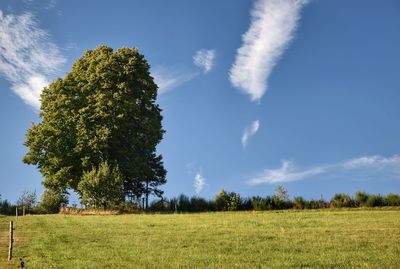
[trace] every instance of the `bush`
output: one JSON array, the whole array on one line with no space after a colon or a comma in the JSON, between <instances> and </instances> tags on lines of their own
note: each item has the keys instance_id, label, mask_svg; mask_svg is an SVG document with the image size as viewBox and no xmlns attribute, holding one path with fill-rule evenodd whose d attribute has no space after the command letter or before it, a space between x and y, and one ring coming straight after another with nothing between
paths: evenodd
<instances>
[{"instance_id":1,"label":"bush","mask_svg":"<svg viewBox=\"0 0 400 269\"><path fill-rule=\"evenodd\" d=\"M307 202L302 196L296 196L298 197L294 197L293 203L293 207L296 209L304 209L308 207Z\"/></svg>"},{"instance_id":2,"label":"bush","mask_svg":"<svg viewBox=\"0 0 400 269\"><path fill-rule=\"evenodd\" d=\"M349 207L353 207L355 204L354 200L347 194L345 193L338 193L340 194L335 194L331 201L330 205L336 208Z\"/></svg>"},{"instance_id":3,"label":"bush","mask_svg":"<svg viewBox=\"0 0 400 269\"><path fill-rule=\"evenodd\" d=\"M43 213L58 213L61 207L67 204L68 202L68 198L66 194L60 191L50 189L46 189L43 193L41 197L41 201L39 207Z\"/></svg>"},{"instance_id":4,"label":"bush","mask_svg":"<svg viewBox=\"0 0 400 269\"><path fill-rule=\"evenodd\" d=\"M78 185L78 189L81 194L81 203L88 207L98 208L102 207L104 210L117 207L124 199L122 176L117 166L113 168L106 162L102 162L98 168L92 168L92 170L83 174L82 179Z\"/></svg>"},{"instance_id":5,"label":"bush","mask_svg":"<svg viewBox=\"0 0 400 269\"><path fill-rule=\"evenodd\" d=\"M158 200L153 200L150 204L150 210L152 211L161 212L166 211L170 211L168 210L169 208L168 201L161 199L156 199Z\"/></svg>"},{"instance_id":6,"label":"bush","mask_svg":"<svg viewBox=\"0 0 400 269\"><path fill-rule=\"evenodd\" d=\"M395 193L390 193L388 194L387 194L386 198L386 202L388 206L400 206L400 195L394 194Z\"/></svg>"},{"instance_id":7,"label":"bush","mask_svg":"<svg viewBox=\"0 0 400 269\"><path fill-rule=\"evenodd\" d=\"M238 194L234 192L226 192L225 190L221 190L215 197L214 200L215 206L217 210L222 211L235 211L241 209L243 206L242 200L239 194Z\"/></svg>"},{"instance_id":8,"label":"bush","mask_svg":"<svg viewBox=\"0 0 400 269\"><path fill-rule=\"evenodd\" d=\"M233 193L235 192L231 192L227 194L229 198L227 210L230 211L234 211L239 210L242 204L242 200L239 194Z\"/></svg>"},{"instance_id":9,"label":"bush","mask_svg":"<svg viewBox=\"0 0 400 269\"><path fill-rule=\"evenodd\" d=\"M288 191L282 186L278 186L275 191L275 193L272 197L272 208L275 209L286 209L292 207L292 204L290 200L289 199Z\"/></svg>"},{"instance_id":10,"label":"bush","mask_svg":"<svg viewBox=\"0 0 400 269\"><path fill-rule=\"evenodd\" d=\"M358 207L359 206L365 206L369 197L369 196L370 195L365 192L360 192L360 191L355 193L355 201Z\"/></svg>"},{"instance_id":11,"label":"bush","mask_svg":"<svg viewBox=\"0 0 400 269\"><path fill-rule=\"evenodd\" d=\"M192 211L191 208L190 198L187 196L183 194L182 194L178 197L177 202L178 202L177 207L178 211L183 212L190 212Z\"/></svg>"},{"instance_id":12,"label":"bush","mask_svg":"<svg viewBox=\"0 0 400 269\"><path fill-rule=\"evenodd\" d=\"M253 210L260 211L269 209L268 208L266 201L263 198L259 196L256 196L251 198L251 203Z\"/></svg>"},{"instance_id":13,"label":"bush","mask_svg":"<svg viewBox=\"0 0 400 269\"><path fill-rule=\"evenodd\" d=\"M379 195L371 195L369 196L367 201L366 204L367 207L373 207L384 206L385 204L385 200L382 196L378 194Z\"/></svg>"},{"instance_id":14,"label":"bush","mask_svg":"<svg viewBox=\"0 0 400 269\"><path fill-rule=\"evenodd\" d=\"M224 190L223 189L215 196L214 200L216 207L218 211L224 211L228 210L229 202L230 199L228 193Z\"/></svg>"},{"instance_id":15,"label":"bush","mask_svg":"<svg viewBox=\"0 0 400 269\"><path fill-rule=\"evenodd\" d=\"M0 214L7 215L14 215L15 213L16 206L11 204L8 200L0 200Z\"/></svg>"},{"instance_id":16,"label":"bush","mask_svg":"<svg viewBox=\"0 0 400 269\"><path fill-rule=\"evenodd\" d=\"M310 200L307 204L307 208L310 209L316 209L323 208L325 207L325 203L322 199L320 200L315 200L314 199Z\"/></svg>"},{"instance_id":17,"label":"bush","mask_svg":"<svg viewBox=\"0 0 400 269\"><path fill-rule=\"evenodd\" d=\"M190 211L197 212L211 211L215 210L214 205L212 202L208 201L203 198L199 197L192 197L190 200L192 210Z\"/></svg>"}]
</instances>

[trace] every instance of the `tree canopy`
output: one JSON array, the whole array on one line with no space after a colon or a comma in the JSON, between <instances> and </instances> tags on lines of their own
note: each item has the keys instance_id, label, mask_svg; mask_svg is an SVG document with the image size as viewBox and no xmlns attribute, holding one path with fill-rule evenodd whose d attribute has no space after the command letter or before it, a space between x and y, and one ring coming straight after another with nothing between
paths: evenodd
<instances>
[{"instance_id":1,"label":"tree canopy","mask_svg":"<svg viewBox=\"0 0 400 269\"><path fill-rule=\"evenodd\" d=\"M58 78L42 91L41 99L40 123L33 124L27 132L25 145L29 150L22 160L28 164L37 165L44 178L43 185L47 188L59 190L73 189L82 195L78 186L84 174L99 167L101 163L107 162L111 169L117 166L122 176L124 195L132 199L137 199L150 193L161 195L162 191L157 188L166 182L165 177L166 173L161 156L156 153L156 147L163 137L161 109L156 102L158 87L150 73L149 65L142 54L135 48L122 48L115 51L108 46L100 46L93 50L89 50L73 64L72 70L63 78Z\"/></svg>"}]
</instances>

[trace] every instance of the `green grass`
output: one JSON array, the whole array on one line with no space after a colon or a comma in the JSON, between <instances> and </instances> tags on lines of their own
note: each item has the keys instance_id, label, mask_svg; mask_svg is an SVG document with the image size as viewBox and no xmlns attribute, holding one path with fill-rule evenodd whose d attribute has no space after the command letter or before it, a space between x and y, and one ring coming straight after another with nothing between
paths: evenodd
<instances>
[{"instance_id":1,"label":"green grass","mask_svg":"<svg viewBox=\"0 0 400 269\"><path fill-rule=\"evenodd\" d=\"M1 257L0 268L17 268L19 258L23 258L27 268L189 268L400 268L400 210L380 210L339 210L218 213L163 215L78 216L51 215L43 216L28 216L20 218L16 226L15 261L7 266L7 249L3 245L7 230L7 222L10 218L0 217L1 239Z\"/></svg>"}]
</instances>

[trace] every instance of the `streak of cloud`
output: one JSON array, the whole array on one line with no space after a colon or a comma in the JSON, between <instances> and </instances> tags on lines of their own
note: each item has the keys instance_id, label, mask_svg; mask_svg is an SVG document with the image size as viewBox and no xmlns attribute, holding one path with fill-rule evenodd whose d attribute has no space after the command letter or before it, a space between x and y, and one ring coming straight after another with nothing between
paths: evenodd
<instances>
[{"instance_id":1,"label":"streak of cloud","mask_svg":"<svg viewBox=\"0 0 400 269\"><path fill-rule=\"evenodd\" d=\"M34 17L31 13L27 13L20 15L16 15L12 14L6 15L0 9L0 74L11 83L11 89L27 104L37 109L40 109L40 97L43 87L49 84L49 77L54 74L63 63L65 63L65 59L61 54L59 49L55 44L51 42L49 35L46 31L40 28Z\"/></svg>"},{"instance_id":2,"label":"streak of cloud","mask_svg":"<svg viewBox=\"0 0 400 269\"><path fill-rule=\"evenodd\" d=\"M196 194L198 194L203 190L205 186L206 180L202 175L201 172L198 172L195 176L194 182L194 186Z\"/></svg>"},{"instance_id":3,"label":"streak of cloud","mask_svg":"<svg viewBox=\"0 0 400 269\"><path fill-rule=\"evenodd\" d=\"M351 159L336 163L320 165L307 168L300 168L291 161L283 160L280 168L274 169L266 169L260 173L246 181L249 185L253 185L281 183L301 180L311 178L318 175L329 175L358 172L362 172L364 175L377 173L384 174L390 177L400 178L400 156L396 155L389 157L385 157L377 155L372 156L365 156Z\"/></svg>"},{"instance_id":4,"label":"streak of cloud","mask_svg":"<svg viewBox=\"0 0 400 269\"><path fill-rule=\"evenodd\" d=\"M157 66L152 71L152 75L159 88L158 92L161 95L167 93L173 89L178 87L186 82L187 82L199 75L199 72L194 72L188 71L178 68L169 68L162 66Z\"/></svg>"},{"instance_id":5,"label":"streak of cloud","mask_svg":"<svg viewBox=\"0 0 400 269\"><path fill-rule=\"evenodd\" d=\"M253 121L250 126L245 128L243 133L242 135L241 142L244 149L247 146L248 142L248 141L251 137L255 135L258 130L260 126L260 124L259 120L255 120L257 121Z\"/></svg>"},{"instance_id":6,"label":"streak of cloud","mask_svg":"<svg viewBox=\"0 0 400 269\"><path fill-rule=\"evenodd\" d=\"M242 37L243 44L237 51L236 59L232 66L229 74L230 80L233 86L239 88L244 94L248 94L252 101L259 101L267 90L267 81L274 67L294 36L295 31L298 25L302 8L308 1L306 0L257 0L251 12L251 21L249 29Z\"/></svg>"}]
</instances>

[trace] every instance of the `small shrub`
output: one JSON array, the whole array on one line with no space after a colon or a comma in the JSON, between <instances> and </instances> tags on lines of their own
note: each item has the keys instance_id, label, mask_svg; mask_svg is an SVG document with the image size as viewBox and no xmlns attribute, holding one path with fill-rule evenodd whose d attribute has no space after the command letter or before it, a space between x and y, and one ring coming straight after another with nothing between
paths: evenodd
<instances>
[{"instance_id":1,"label":"small shrub","mask_svg":"<svg viewBox=\"0 0 400 269\"><path fill-rule=\"evenodd\" d=\"M371 195L369 196L367 201L366 204L367 207L373 207L384 206L385 204L384 197L378 194L379 195Z\"/></svg>"},{"instance_id":2,"label":"small shrub","mask_svg":"<svg viewBox=\"0 0 400 269\"><path fill-rule=\"evenodd\" d=\"M335 194L331 201L330 205L336 208L349 207L353 207L355 204L354 200L347 194L345 193L339 193Z\"/></svg>"},{"instance_id":3,"label":"small shrub","mask_svg":"<svg viewBox=\"0 0 400 269\"><path fill-rule=\"evenodd\" d=\"M118 166L113 167L106 162L102 162L98 168L93 167L91 171L84 173L81 180L78 185L78 189L81 194L81 201L85 206L95 208L103 208L104 210L117 207L124 199L123 184L122 176Z\"/></svg>"},{"instance_id":4,"label":"small shrub","mask_svg":"<svg viewBox=\"0 0 400 269\"><path fill-rule=\"evenodd\" d=\"M178 208L177 206L178 211L183 212L191 212L191 205L189 197L183 194L181 194L178 198Z\"/></svg>"},{"instance_id":5,"label":"small shrub","mask_svg":"<svg viewBox=\"0 0 400 269\"><path fill-rule=\"evenodd\" d=\"M224 211L228 209L229 199L228 193L224 190L223 189L215 196L214 200L217 210L222 211Z\"/></svg>"},{"instance_id":6,"label":"small shrub","mask_svg":"<svg viewBox=\"0 0 400 269\"><path fill-rule=\"evenodd\" d=\"M365 192L360 192L360 191L355 193L355 201L358 207L359 206L365 206L369 197L369 196L370 195Z\"/></svg>"},{"instance_id":7,"label":"small shrub","mask_svg":"<svg viewBox=\"0 0 400 269\"><path fill-rule=\"evenodd\" d=\"M386 202L388 206L400 206L400 195L394 194L395 193L390 193L388 194L387 194L386 198Z\"/></svg>"},{"instance_id":8,"label":"small shrub","mask_svg":"<svg viewBox=\"0 0 400 269\"><path fill-rule=\"evenodd\" d=\"M296 196L295 198L294 196L293 203L293 207L296 209L304 209L308 207L307 202L302 196Z\"/></svg>"},{"instance_id":9,"label":"small shrub","mask_svg":"<svg viewBox=\"0 0 400 269\"><path fill-rule=\"evenodd\" d=\"M41 199L39 206L41 213L58 213L60 209L62 206L67 204L68 202L68 198L66 194L60 191L50 189L46 189L42 194Z\"/></svg>"},{"instance_id":10,"label":"small shrub","mask_svg":"<svg viewBox=\"0 0 400 269\"><path fill-rule=\"evenodd\" d=\"M325 206L325 202L322 200L315 200L313 199L308 202L307 208L311 209L315 209L324 208Z\"/></svg>"},{"instance_id":11,"label":"small shrub","mask_svg":"<svg viewBox=\"0 0 400 269\"><path fill-rule=\"evenodd\" d=\"M228 194L229 199L227 209L229 211L234 211L238 210L241 206L242 202L240 195L233 192L232 192Z\"/></svg>"}]
</instances>

